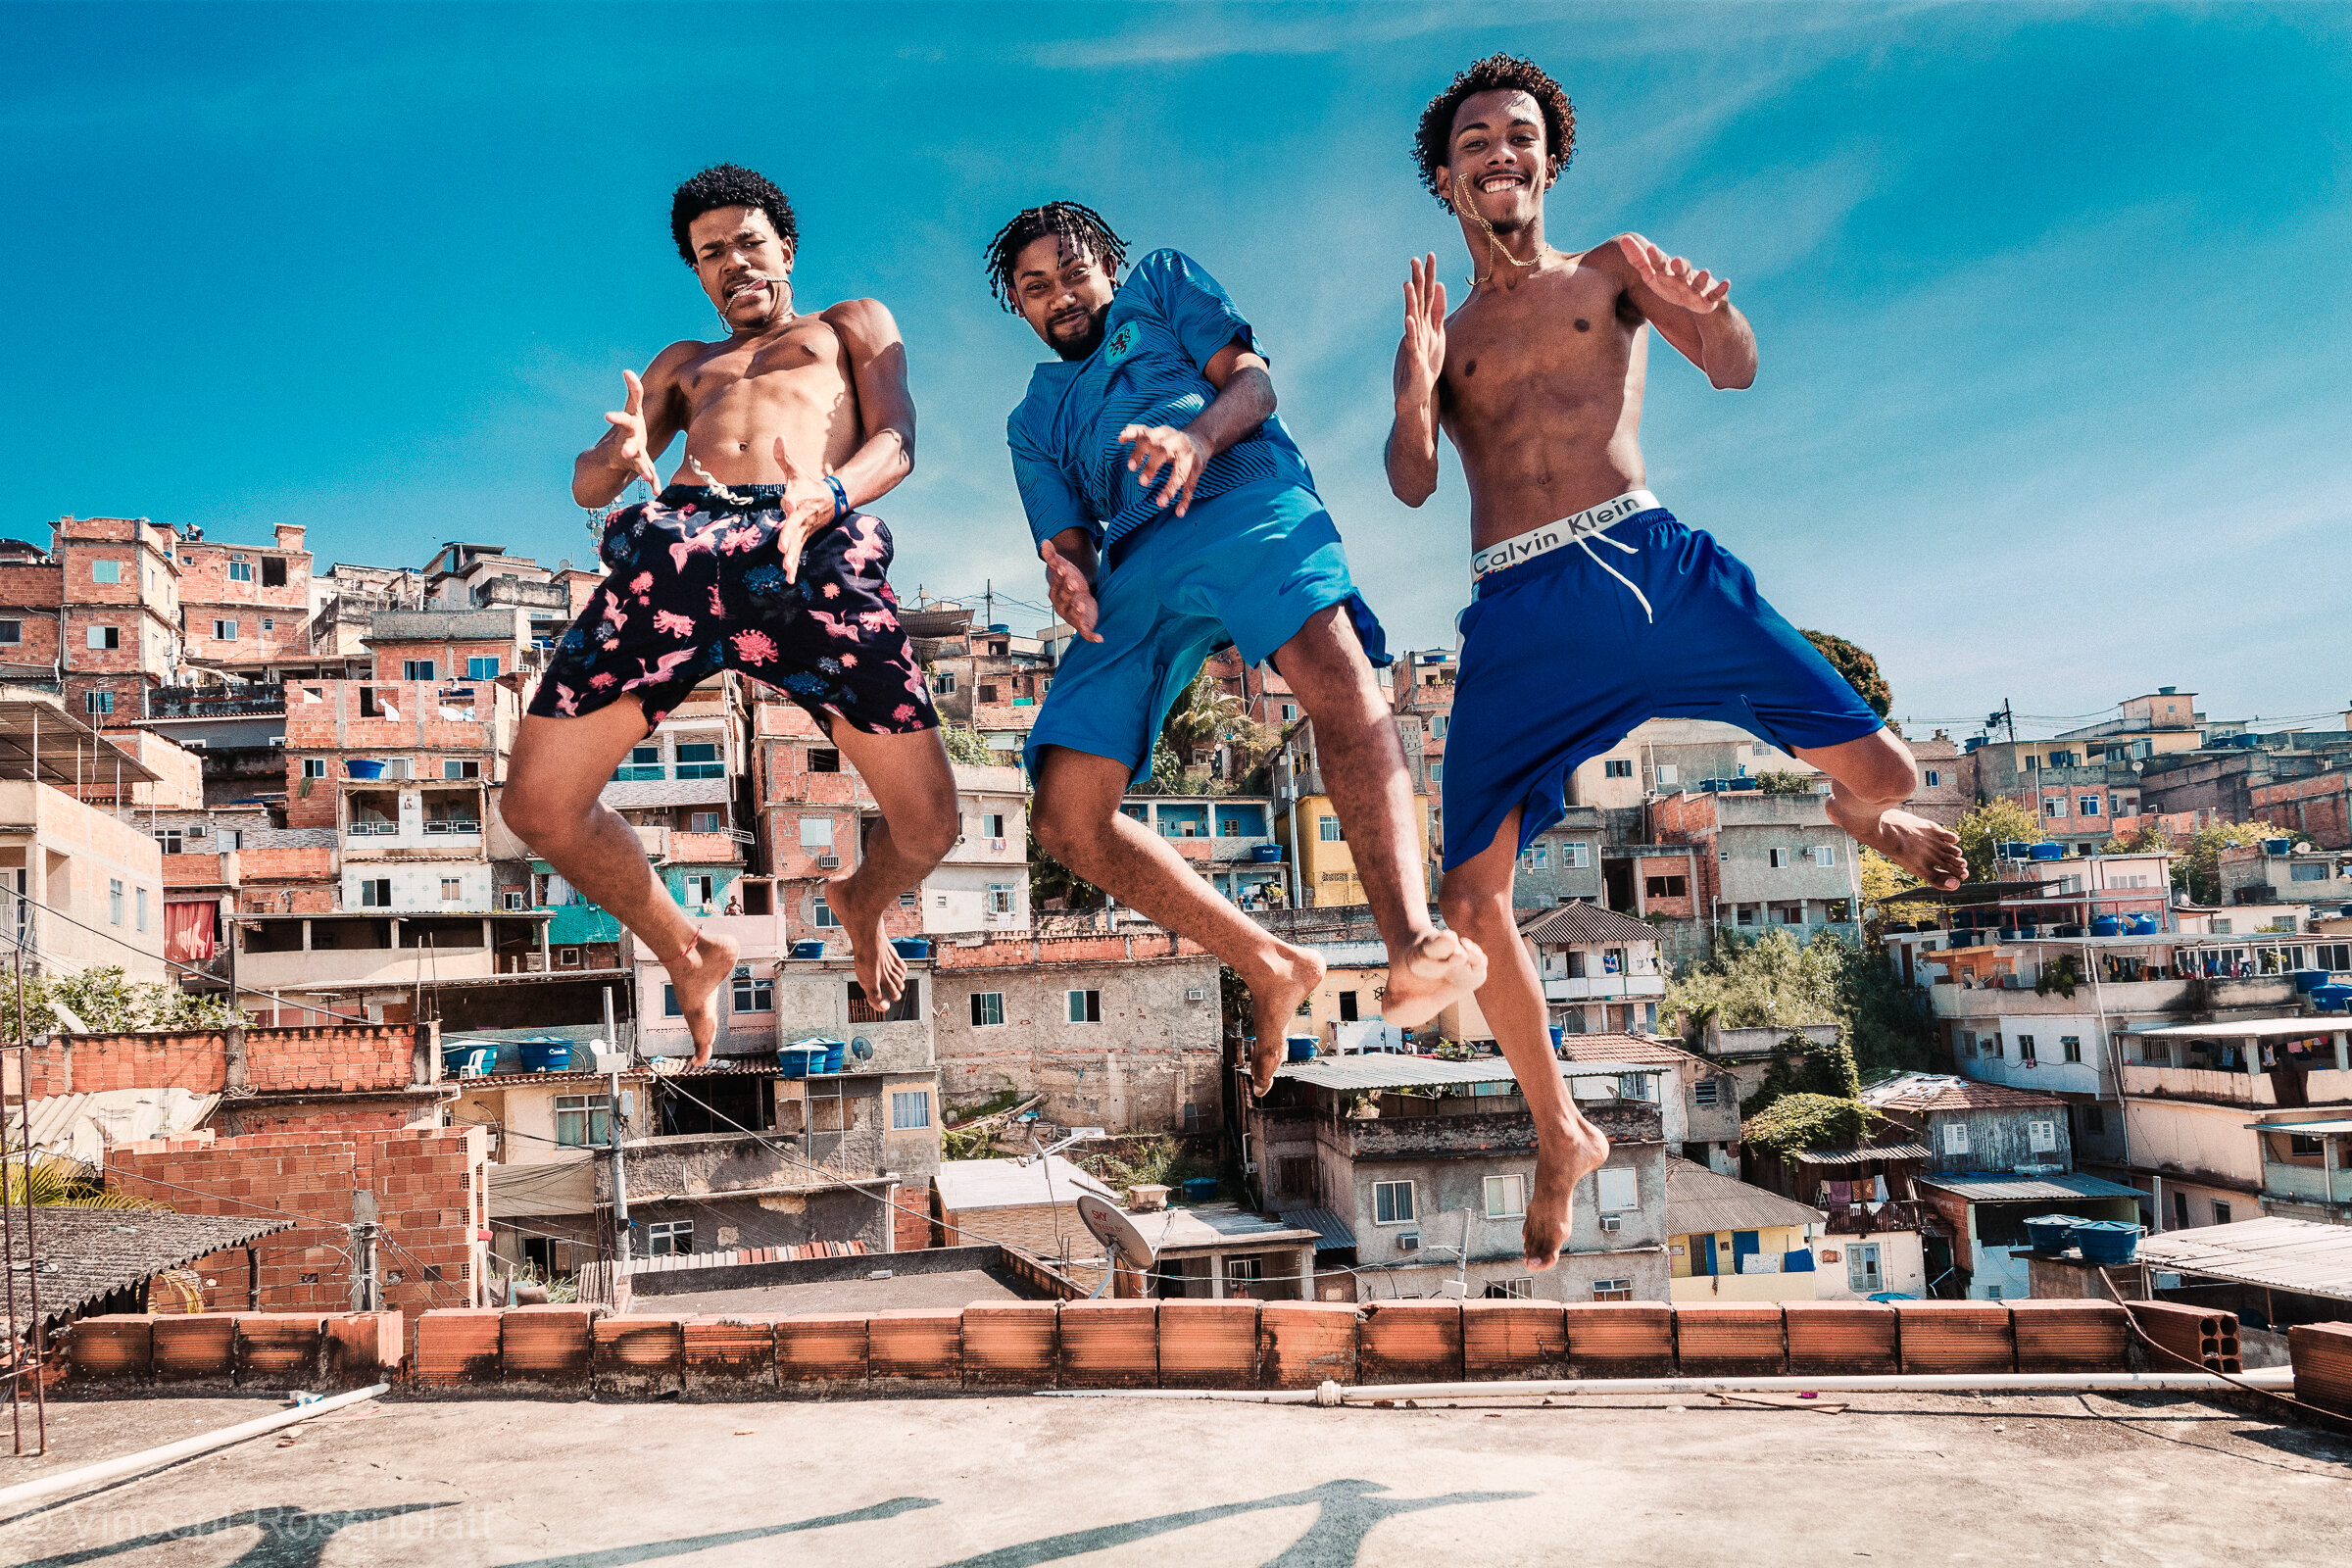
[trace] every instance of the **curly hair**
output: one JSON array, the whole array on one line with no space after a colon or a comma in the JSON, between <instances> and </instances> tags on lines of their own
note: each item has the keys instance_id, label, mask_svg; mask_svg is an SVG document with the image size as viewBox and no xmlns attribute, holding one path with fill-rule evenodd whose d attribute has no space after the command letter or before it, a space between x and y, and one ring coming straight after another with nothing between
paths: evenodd
<instances>
[{"instance_id":1,"label":"curly hair","mask_svg":"<svg viewBox=\"0 0 2352 1568\"><path fill-rule=\"evenodd\" d=\"M1481 59L1459 74L1447 88L1432 99L1423 111L1414 136L1413 155L1425 187L1449 212L1454 211L1438 171L1449 163L1453 120L1462 102L1478 93L1498 90L1524 91L1539 104L1544 125L1546 149L1555 178L1566 170L1574 151L1575 114L1566 94L1556 81L1530 60L1499 53Z\"/></svg>"},{"instance_id":2,"label":"curly hair","mask_svg":"<svg viewBox=\"0 0 2352 1568\"><path fill-rule=\"evenodd\" d=\"M1076 202L1056 201L1021 212L999 230L983 251L993 294L1008 314L1019 314L1011 274L1020 252L1039 238L1053 236L1073 249L1090 253L1114 279L1126 257L1126 241L1094 210Z\"/></svg>"},{"instance_id":3,"label":"curly hair","mask_svg":"<svg viewBox=\"0 0 2352 1568\"><path fill-rule=\"evenodd\" d=\"M798 230L792 207L782 191L763 175L739 166L724 164L705 169L680 185L673 194L671 220L673 238L680 256L690 268L696 264L688 227L695 219L714 210L737 206L755 208L767 214L788 254L797 252Z\"/></svg>"}]
</instances>

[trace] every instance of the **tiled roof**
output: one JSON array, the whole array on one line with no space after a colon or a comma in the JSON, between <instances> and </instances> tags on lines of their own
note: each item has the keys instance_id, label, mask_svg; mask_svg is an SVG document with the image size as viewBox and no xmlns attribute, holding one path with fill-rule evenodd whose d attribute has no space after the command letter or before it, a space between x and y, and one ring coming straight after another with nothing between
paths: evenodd
<instances>
[{"instance_id":1,"label":"tiled roof","mask_svg":"<svg viewBox=\"0 0 2352 1568\"><path fill-rule=\"evenodd\" d=\"M1701 1060L1694 1054L1665 1041L1620 1033L1563 1035L1558 1054L1572 1061L1633 1062L1679 1065L1687 1061Z\"/></svg>"},{"instance_id":2,"label":"tiled roof","mask_svg":"<svg viewBox=\"0 0 2352 1568\"><path fill-rule=\"evenodd\" d=\"M46 1205L36 1208L33 1226L38 1289L44 1317L64 1316L86 1307L115 1291L139 1286L159 1273L293 1227L294 1220L270 1215L212 1216L113 1209L87 1209Z\"/></svg>"},{"instance_id":3,"label":"tiled roof","mask_svg":"<svg viewBox=\"0 0 2352 1568\"><path fill-rule=\"evenodd\" d=\"M1911 1073L1864 1088L1859 1098L1872 1107L1928 1112L1979 1109L2028 1109L2061 1107L2065 1102L2055 1096L2025 1091L1944 1075Z\"/></svg>"},{"instance_id":4,"label":"tiled roof","mask_svg":"<svg viewBox=\"0 0 2352 1568\"><path fill-rule=\"evenodd\" d=\"M1646 922L1587 903L1580 902L1564 905L1521 919L1520 934L1541 946L1573 945L1618 945L1633 942L1656 942L1660 933Z\"/></svg>"},{"instance_id":5,"label":"tiled roof","mask_svg":"<svg viewBox=\"0 0 2352 1568\"><path fill-rule=\"evenodd\" d=\"M1666 1229L1673 1235L1746 1230L1824 1223L1827 1215L1809 1205L1715 1172L1692 1161L1670 1155L1666 1165Z\"/></svg>"}]
</instances>

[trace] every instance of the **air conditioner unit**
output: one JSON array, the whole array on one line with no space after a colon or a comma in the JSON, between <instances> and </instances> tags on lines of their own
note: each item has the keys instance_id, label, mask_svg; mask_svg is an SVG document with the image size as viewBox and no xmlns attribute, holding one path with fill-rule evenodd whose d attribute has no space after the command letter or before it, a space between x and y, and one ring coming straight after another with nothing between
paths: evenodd
<instances>
[{"instance_id":1,"label":"air conditioner unit","mask_svg":"<svg viewBox=\"0 0 2352 1568\"><path fill-rule=\"evenodd\" d=\"M816 857L816 865L821 869L829 869L838 868L841 862L837 854L823 854Z\"/></svg>"},{"instance_id":2,"label":"air conditioner unit","mask_svg":"<svg viewBox=\"0 0 2352 1568\"><path fill-rule=\"evenodd\" d=\"M1614 1233L1622 1230L1622 1219L1617 1216L1603 1216L1600 1221L1600 1227L1603 1232Z\"/></svg>"},{"instance_id":3,"label":"air conditioner unit","mask_svg":"<svg viewBox=\"0 0 2352 1568\"><path fill-rule=\"evenodd\" d=\"M1415 1252L1420 1250L1421 1240L1418 1233L1403 1233L1397 1237L1397 1247L1400 1251Z\"/></svg>"},{"instance_id":4,"label":"air conditioner unit","mask_svg":"<svg viewBox=\"0 0 2352 1568\"><path fill-rule=\"evenodd\" d=\"M1189 1003L1198 1003L1205 1000L1205 993L1203 988L1198 987L1188 987L1184 994L1184 999Z\"/></svg>"}]
</instances>

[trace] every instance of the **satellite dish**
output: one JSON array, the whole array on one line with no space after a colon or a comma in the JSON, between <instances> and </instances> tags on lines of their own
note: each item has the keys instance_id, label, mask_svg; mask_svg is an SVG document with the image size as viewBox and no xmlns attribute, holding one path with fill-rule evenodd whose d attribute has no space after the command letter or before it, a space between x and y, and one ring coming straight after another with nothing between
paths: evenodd
<instances>
[{"instance_id":1,"label":"satellite dish","mask_svg":"<svg viewBox=\"0 0 2352 1568\"><path fill-rule=\"evenodd\" d=\"M2136 774L2143 773L2145 769L2145 764L2144 760L2135 760L2131 763L2131 770Z\"/></svg>"},{"instance_id":2,"label":"satellite dish","mask_svg":"<svg viewBox=\"0 0 2352 1568\"><path fill-rule=\"evenodd\" d=\"M854 1037L849 1046L850 1054L858 1061L869 1061L875 1053L872 1042L866 1037L859 1035Z\"/></svg>"},{"instance_id":3,"label":"satellite dish","mask_svg":"<svg viewBox=\"0 0 2352 1568\"><path fill-rule=\"evenodd\" d=\"M1092 1193L1080 1193L1075 1200L1079 1217L1093 1235L1105 1246L1106 1253L1124 1253L1131 1264L1139 1268L1149 1268L1157 1249L1144 1234L1131 1216L1105 1200Z\"/></svg>"}]
</instances>

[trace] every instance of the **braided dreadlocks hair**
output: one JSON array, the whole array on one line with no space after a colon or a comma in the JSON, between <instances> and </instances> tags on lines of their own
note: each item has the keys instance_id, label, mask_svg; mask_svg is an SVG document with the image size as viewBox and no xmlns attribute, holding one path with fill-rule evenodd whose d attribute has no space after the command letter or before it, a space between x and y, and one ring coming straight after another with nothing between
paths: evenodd
<instances>
[{"instance_id":1,"label":"braided dreadlocks hair","mask_svg":"<svg viewBox=\"0 0 2352 1568\"><path fill-rule=\"evenodd\" d=\"M1438 171L1449 162L1453 121L1462 101L1481 92L1511 89L1527 93L1539 105L1545 130L1545 149L1554 178L1565 172L1574 151L1575 114L1566 94L1556 81L1528 59L1498 53L1474 62L1425 107L1416 130L1412 152L1424 184L1448 212L1455 210Z\"/></svg>"},{"instance_id":2,"label":"braided dreadlocks hair","mask_svg":"<svg viewBox=\"0 0 2352 1568\"><path fill-rule=\"evenodd\" d=\"M1000 229L983 252L993 293L1008 314L1019 314L1013 291L1012 270L1021 251L1040 237L1054 236L1069 247L1089 253L1115 278L1126 258L1126 243L1095 210L1074 202L1056 201L1021 212Z\"/></svg>"}]
</instances>

